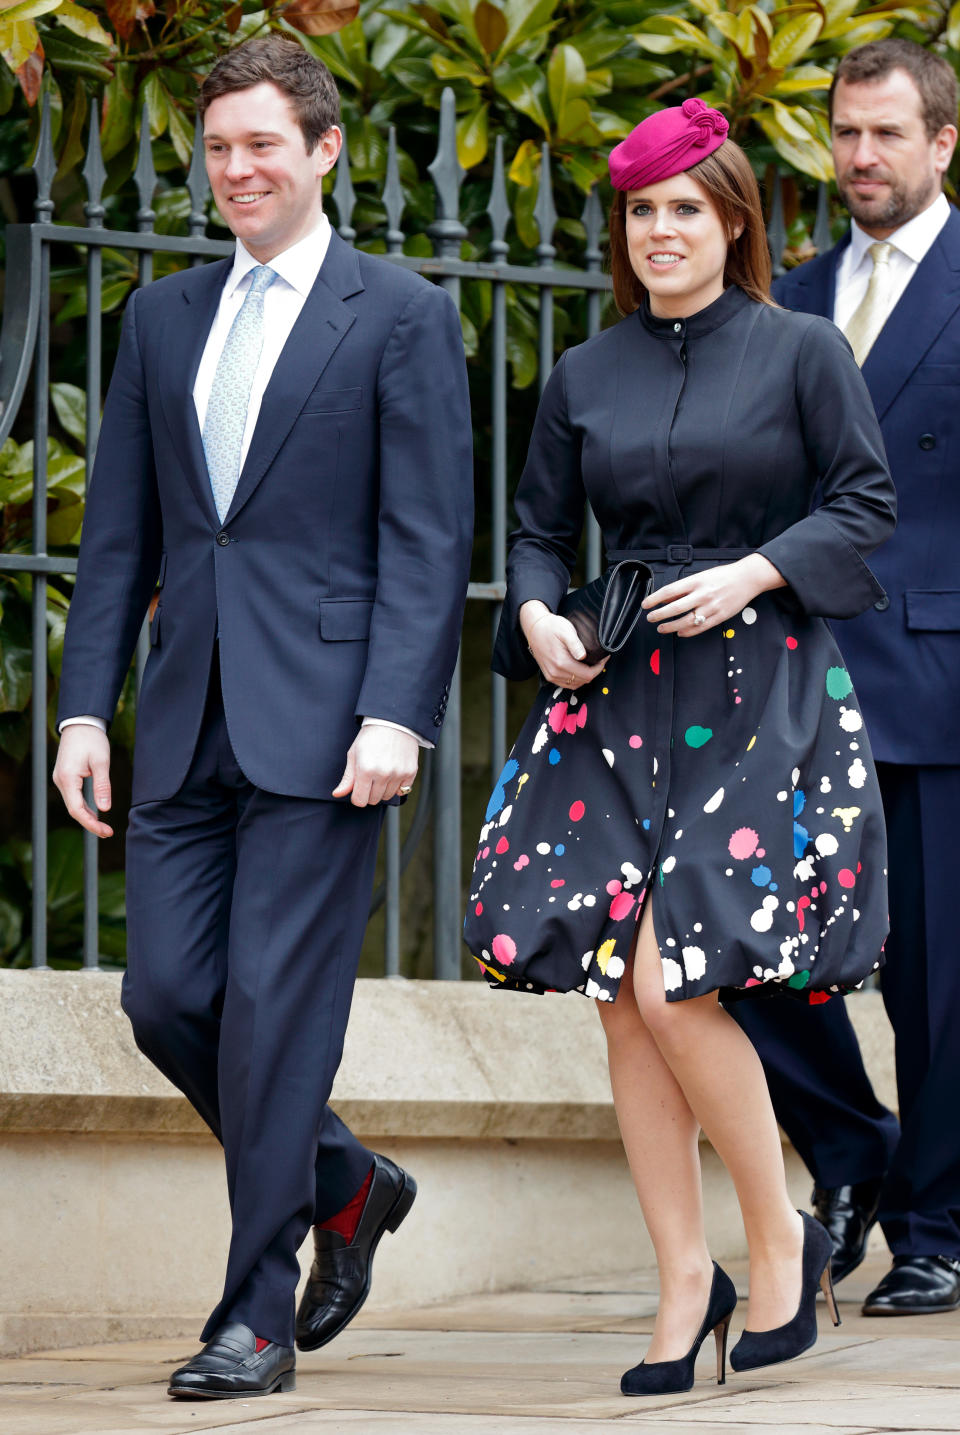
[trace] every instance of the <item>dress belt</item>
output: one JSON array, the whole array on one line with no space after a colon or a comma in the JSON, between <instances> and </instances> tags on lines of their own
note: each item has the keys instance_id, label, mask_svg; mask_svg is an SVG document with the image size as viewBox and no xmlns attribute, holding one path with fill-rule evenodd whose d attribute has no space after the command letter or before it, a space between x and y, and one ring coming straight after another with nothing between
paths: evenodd
<instances>
[{"instance_id":1,"label":"dress belt","mask_svg":"<svg viewBox=\"0 0 960 1435\"><path fill-rule=\"evenodd\" d=\"M672 544L657 548L635 548L605 551L607 563L612 565L624 560L635 559L648 563L656 562L671 565L684 565L696 562L712 562L719 563L736 561L758 551L754 548L717 548L697 547L686 544Z\"/></svg>"}]
</instances>

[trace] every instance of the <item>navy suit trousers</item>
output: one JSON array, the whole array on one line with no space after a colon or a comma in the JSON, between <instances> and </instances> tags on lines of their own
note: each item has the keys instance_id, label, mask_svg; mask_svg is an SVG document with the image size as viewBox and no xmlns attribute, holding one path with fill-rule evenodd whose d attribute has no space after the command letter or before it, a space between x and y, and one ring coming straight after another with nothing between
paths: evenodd
<instances>
[{"instance_id":1,"label":"navy suit trousers","mask_svg":"<svg viewBox=\"0 0 960 1435\"><path fill-rule=\"evenodd\" d=\"M754 1042L766 1071L777 1116L817 1183L826 1187L863 1181L886 1173L880 1204L880 1223L893 1254L944 1254L960 1258L960 1125L953 1116L960 1084L960 959L954 903L957 813L960 809L960 768L877 764L888 830L891 931L881 978L883 998L896 1037L896 1066L901 1129L898 1140L896 1119L876 1099L864 1068L854 1031L841 1000L806 1009L786 1000L738 1001L731 1010Z\"/></svg>"},{"instance_id":2,"label":"navy suit trousers","mask_svg":"<svg viewBox=\"0 0 960 1435\"><path fill-rule=\"evenodd\" d=\"M122 999L140 1049L185 1094L224 1147L233 1228L223 1298L204 1327L203 1340L227 1318L242 1321L260 1337L292 1347L299 1247L312 1224L341 1210L362 1184L373 1158L326 1105L341 1055L370 898L383 809L277 795L255 788L242 774L229 741L215 660L201 732L186 779L173 798L133 806L127 835L128 959Z\"/></svg>"}]
</instances>

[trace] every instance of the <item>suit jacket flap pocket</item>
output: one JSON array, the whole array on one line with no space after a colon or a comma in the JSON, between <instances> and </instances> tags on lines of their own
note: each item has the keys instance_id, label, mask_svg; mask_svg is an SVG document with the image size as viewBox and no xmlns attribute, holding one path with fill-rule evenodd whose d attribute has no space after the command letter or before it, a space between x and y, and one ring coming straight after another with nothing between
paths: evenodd
<instances>
[{"instance_id":1,"label":"suit jacket flap pocket","mask_svg":"<svg viewBox=\"0 0 960 1435\"><path fill-rule=\"evenodd\" d=\"M329 641L362 640L368 638L374 603L368 599L321 599L319 603L320 619L320 632L323 639Z\"/></svg>"},{"instance_id":2,"label":"suit jacket flap pocket","mask_svg":"<svg viewBox=\"0 0 960 1435\"><path fill-rule=\"evenodd\" d=\"M908 629L934 631L960 631L960 589L954 590L909 590L905 592L906 622Z\"/></svg>"},{"instance_id":3,"label":"suit jacket flap pocket","mask_svg":"<svg viewBox=\"0 0 960 1435\"><path fill-rule=\"evenodd\" d=\"M343 389L326 389L320 384L308 397L301 412L303 415L312 414L344 412L359 409L361 405L363 392L362 386Z\"/></svg>"}]
</instances>

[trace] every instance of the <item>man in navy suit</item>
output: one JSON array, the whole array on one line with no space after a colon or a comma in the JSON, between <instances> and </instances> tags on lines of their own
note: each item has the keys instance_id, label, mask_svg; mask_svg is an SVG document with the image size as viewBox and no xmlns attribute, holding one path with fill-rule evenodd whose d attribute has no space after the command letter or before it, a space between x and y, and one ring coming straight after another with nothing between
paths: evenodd
<instances>
[{"instance_id":1,"label":"man in navy suit","mask_svg":"<svg viewBox=\"0 0 960 1435\"><path fill-rule=\"evenodd\" d=\"M149 601L158 593L138 713L133 796L127 839L128 959L122 998L140 1048L185 1093L224 1146L233 1227L223 1296L204 1328L205 1349L171 1377L170 1394L192 1398L259 1395L294 1385L294 1343L312 1350L337 1334L363 1304L376 1242L407 1215L417 1188L407 1172L363 1147L327 1105L343 1042L369 901L384 804L411 790L421 747L437 739L457 652L472 537L472 437L460 322L450 295L408 270L351 250L329 227L320 186L339 156L338 95L330 73L293 41L275 36L250 41L219 60L200 90L207 168L216 204L237 240L234 258L174 274L131 295L104 415L65 644L56 781L74 818L98 836L110 835L109 725ZM312 1224L317 1258L295 1322L298 1249ZM97 812L85 805L80 785L90 775Z\"/></svg>"},{"instance_id":2,"label":"man in navy suit","mask_svg":"<svg viewBox=\"0 0 960 1435\"><path fill-rule=\"evenodd\" d=\"M898 530L871 560L888 596L859 618L833 625L859 697L878 770L888 824L891 928L882 980L884 1002L895 1032L900 1128L872 1091L846 1010L839 999L809 1010L781 1001L737 1004L736 1014L755 1042L766 1069L778 1116L815 1179L814 1208L835 1239L834 1278L842 1278L862 1260L870 1225L878 1218L893 1255L893 1267L864 1302L866 1315L906 1315L960 1307L960 1125L954 1113L960 1084L960 964L955 907L960 795L960 321L960 218L941 190L957 138L957 81L947 62L909 41L887 40L855 49L840 61L831 92L832 141L838 189L853 218L850 231L834 249L778 280L774 296L786 307L832 317L849 337L875 404L898 493Z\"/></svg>"}]
</instances>

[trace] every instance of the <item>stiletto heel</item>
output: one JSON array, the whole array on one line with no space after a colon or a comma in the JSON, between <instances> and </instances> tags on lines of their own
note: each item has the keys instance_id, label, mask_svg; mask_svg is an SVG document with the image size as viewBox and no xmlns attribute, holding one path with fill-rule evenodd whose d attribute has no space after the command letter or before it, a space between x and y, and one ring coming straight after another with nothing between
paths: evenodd
<instances>
[{"instance_id":1,"label":"stiletto heel","mask_svg":"<svg viewBox=\"0 0 960 1435\"><path fill-rule=\"evenodd\" d=\"M820 1278L820 1286L824 1296L826 1304L834 1326L838 1327L842 1322L838 1311L833 1285L831 1265L829 1260Z\"/></svg>"},{"instance_id":2,"label":"stiletto heel","mask_svg":"<svg viewBox=\"0 0 960 1435\"><path fill-rule=\"evenodd\" d=\"M732 1312L714 1327L714 1334L716 1343L717 1365L717 1382L719 1386L725 1384L725 1370L728 1336L732 1316Z\"/></svg>"},{"instance_id":3,"label":"stiletto heel","mask_svg":"<svg viewBox=\"0 0 960 1435\"><path fill-rule=\"evenodd\" d=\"M730 1366L735 1371L744 1371L791 1359L812 1347L817 1339L816 1297L818 1286L822 1287L834 1324L839 1324L830 1274L832 1240L826 1229L810 1215L801 1211L803 1230L801 1296L795 1316L788 1322L777 1328L760 1332L745 1330L730 1353Z\"/></svg>"},{"instance_id":4,"label":"stiletto heel","mask_svg":"<svg viewBox=\"0 0 960 1435\"><path fill-rule=\"evenodd\" d=\"M737 1299L736 1291L728 1275L714 1261L712 1283L706 1315L691 1349L681 1359L647 1364L643 1361L623 1374L621 1381L621 1392L626 1395L637 1396L685 1392L693 1387L695 1362L701 1346L712 1329L717 1342L718 1384L725 1384L725 1369L727 1334Z\"/></svg>"}]
</instances>

